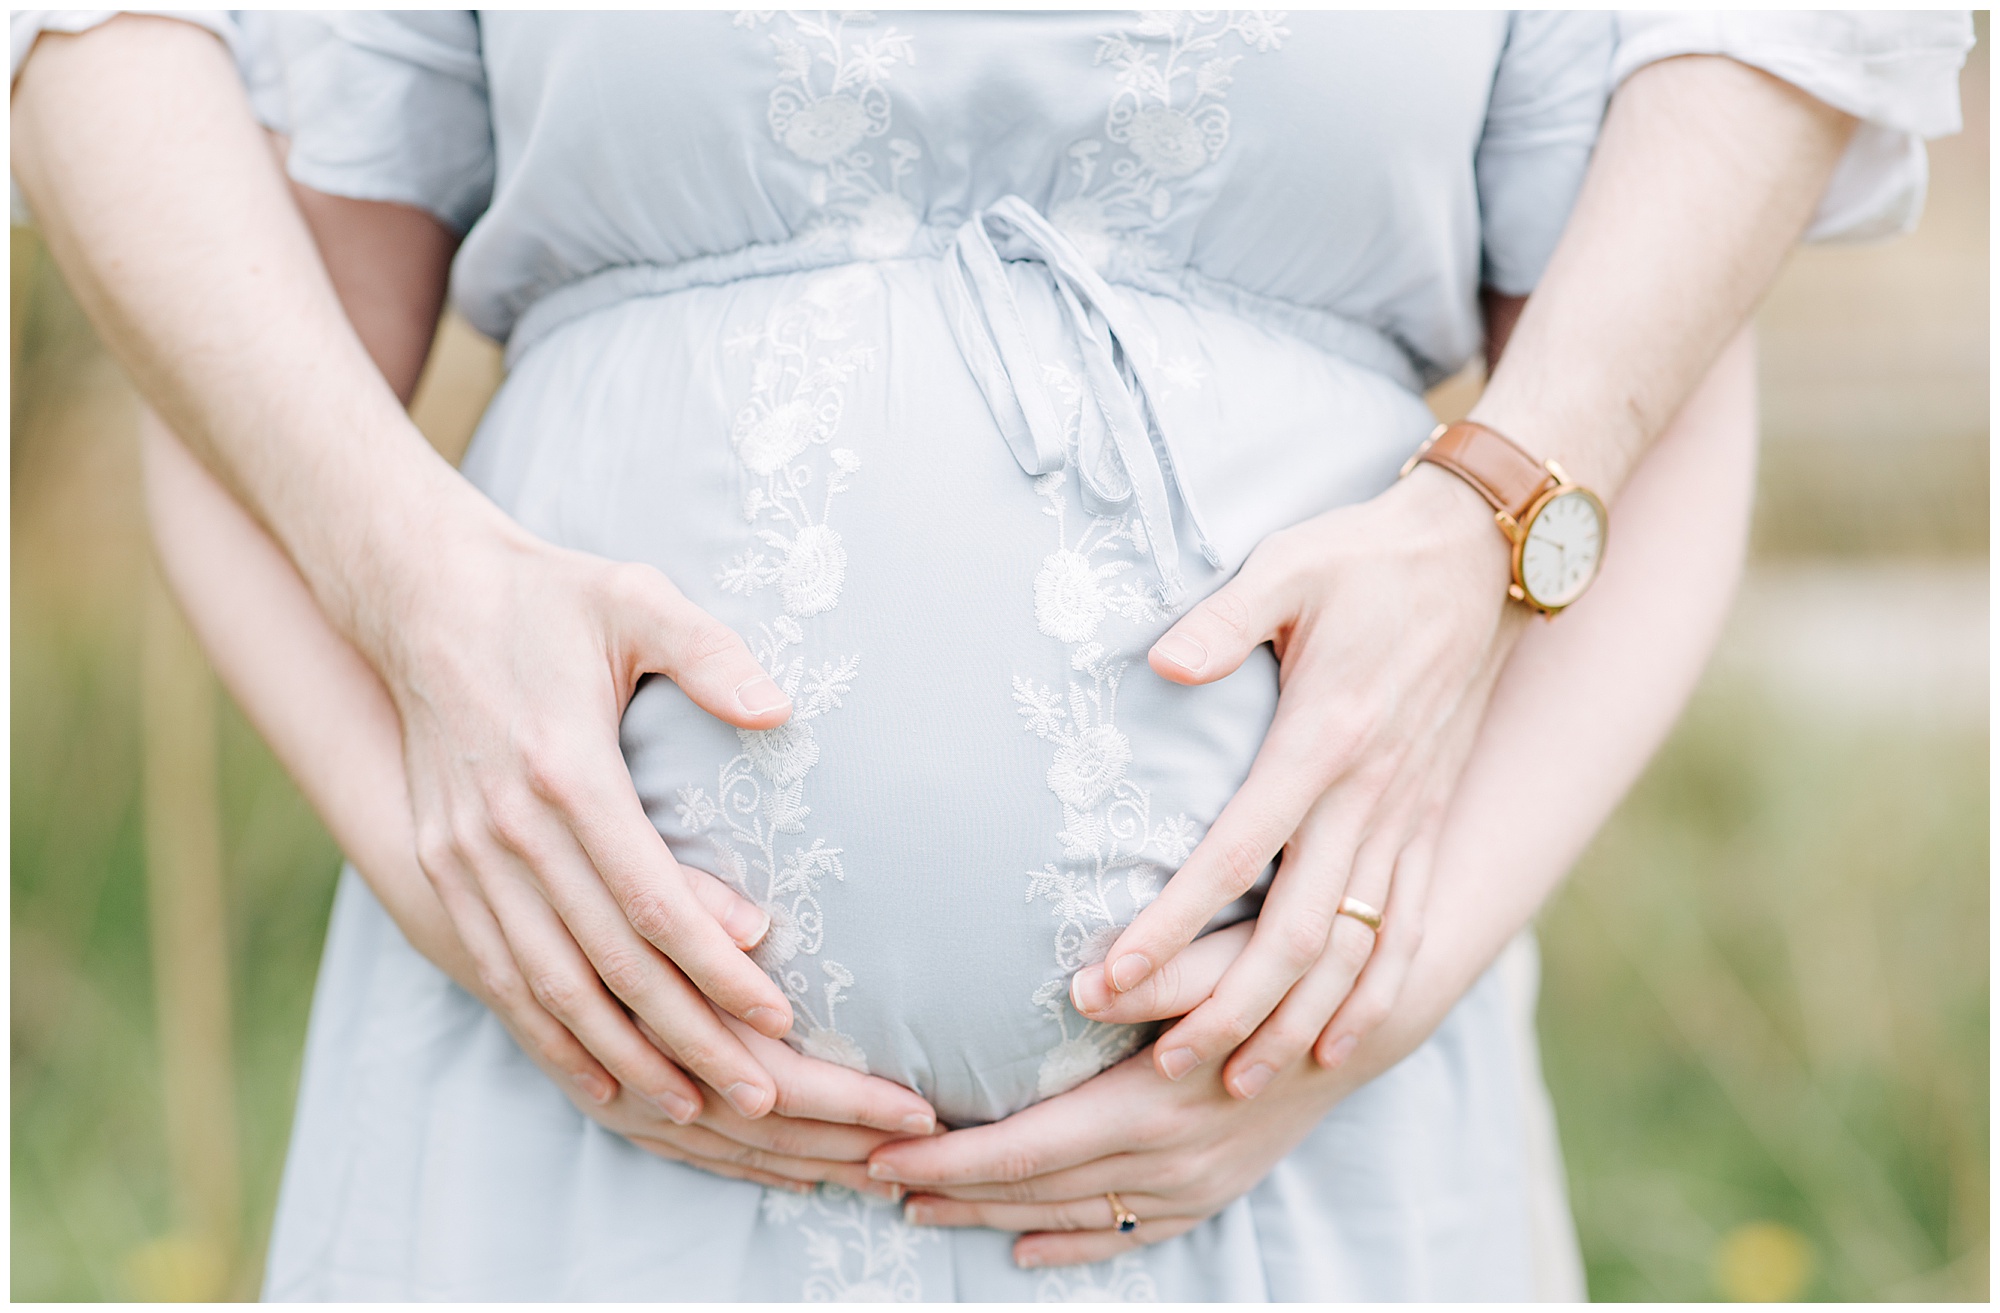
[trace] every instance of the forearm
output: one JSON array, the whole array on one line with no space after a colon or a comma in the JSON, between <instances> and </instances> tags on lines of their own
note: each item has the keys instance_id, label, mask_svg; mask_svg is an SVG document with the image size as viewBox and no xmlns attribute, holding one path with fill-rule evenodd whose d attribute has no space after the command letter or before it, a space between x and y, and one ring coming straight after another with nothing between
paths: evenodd
<instances>
[{"instance_id":1,"label":"forearm","mask_svg":"<svg viewBox=\"0 0 2000 1313\"><path fill-rule=\"evenodd\" d=\"M1538 456L1554 456L1577 479L1610 499L1760 299L1805 226L1847 142L1855 121L1788 84L1726 58L1689 57L1663 61L1634 73L1614 97L1585 182L1559 247L1517 326L1511 344L1471 417L1519 440ZM1629 511L1617 508L1621 537Z\"/></svg>"},{"instance_id":2,"label":"forearm","mask_svg":"<svg viewBox=\"0 0 2000 1313\"><path fill-rule=\"evenodd\" d=\"M1552 625L1534 625L1523 635L1498 685L1444 822L1422 945L1396 1009L1341 1070L1357 1085L1414 1051L1541 906L1634 781L1677 719L1721 630L1746 550L1756 450L1754 348L1747 329L1731 345L1632 477L1620 500L1617 541L1591 594Z\"/></svg>"},{"instance_id":3,"label":"forearm","mask_svg":"<svg viewBox=\"0 0 2000 1313\"><path fill-rule=\"evenodd\" d=\"M375 656L385 636L370 631L363 594L396 592L409 544L427 541L456 514L504 520L422 441L349 325L219 41L186 23L127 16L81 36L43 36L15 84L11 120L12 165L57 262L104 340L154 407L274 534L337 626Z\"/></svg>"},{"instance_id":4,"label":"forearm","mask_svg":"<svg viewBox=\"0 0 2000 1313\"><path fill-rule=\"evenodd\" d=\"M148 513L162 570L217 674L416 950L469 990L479 993L473 964L417 863L396 713L381 683L360 655L325 620L289 559L220 484L149 411L140 428Z\"/></svg>"}]
</instances>

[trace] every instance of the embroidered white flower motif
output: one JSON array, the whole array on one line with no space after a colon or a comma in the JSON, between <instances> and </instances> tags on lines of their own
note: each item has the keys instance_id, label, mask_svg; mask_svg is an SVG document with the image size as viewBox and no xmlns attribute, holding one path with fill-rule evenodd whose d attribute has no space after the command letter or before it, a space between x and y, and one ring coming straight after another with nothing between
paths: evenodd
<instances>
[{"instance_id":1,"label":"embroidered white flower motif","mask_svg":"<svg viewBox=\"0 0 2000 1313\"><path fill-rule=\"evenodd\" d=\"M1157 1302L1161 1296L1144 1259L1137 1254L1119 1254L1110 1262L1051 1269L1044 1274L1037 1286L1036 1301L1040 1303L1063 1302Z\"/></svg>"},{"instance_id":2,"label":"embroidered white flower motif","mask_svg":"<svg viewBox=\"0 0 2000 1313\"><path fill-rule=\"evenodd\" d=\"M754 961L766 971L775 971L797 956L804 944L804 937L797 920L790 908L781 903L764 908L770 918L770 924L764 937L751 954Z\"/></svg>"},{"instance_id":3,"label":"embroidered white flower motif","mask_svg":"<svg viewBox=\"0 0 2000 1313\"><path fill-rule=\"evenodd\" d=\"M795 718L769 730L738 730L737 735L752 763L765 775L780 786L800 782L819 760L820 749L810 722Z\"/></svg>"},{"instance_id":4,"label":"embroidered white flower motif","mask_svg":"<svg viewBox=\"0 0 2000 1313\"><path fill-rule=\"evenodd\" d=\"M824 164L852 150L867 134L870 126L869 117L859 101L845 95L831 95L795 110L785 122L781 132L782 143L799 157L813 163Z\"/></svg>"},{"instance_id":5,"label":"embroidered white flower motif","mask_svg":"<svg viewBox=\"0 0 2000 1313\"><path fill-rule=\"evenodd\" d=\"M868 1070L866 1055L857 1042L842 1032L815 1026L807 1031L800 1046L801 1051L807 1056L831 1062L865 1074Z\"/></svg>"},{"instance_id":6,"label":"embroidered white flower motif","mask_svg":"<svg viewBox=\"0 0 2000 1313\"><path fill-rule=\"evenodd\" d=\"M787 12L788 31L774 31L770 38L777 57L778 83L770 93L766 114L775 139L797 159L821 167L807 182L807 197L822 216L801 229L801 239L844 243L861 260L893 259L908 252L920 225L920 211L902 192L922 153L913 141L892 138L880 154L868 145L890 131L893 108L887 84L894 69L916 62L913 38L859 10L828 13ZM775 13L740 16L739 25L755 28L772 19Z\"/></svg>"},{"instance_id":7,"label":"embroidered white flower motif","mask_svg":"<svg viewBox=\"0 0 2000 1313\"><path fill-rule=\"evenodd\" d=\"M860 207L848 232L850 246L856 256L865 260L894 258L907 252L918 228L918 216L913 207L900 196L886 193L873 196Z\"/></svg>"},{"instance_id":8,"label":"embroidered white flower motif","mask_svg":"<svg viewBox=\"0 0 2000 1313\"><path fill-rule=\"evenodd\" d=\"M1281 14L1149 11L1127 29L1101 37L1094 62L1111 67L1116 86L1106 112L1101 138L1073 143L1067 152L1076 192L1053 205L1049 216L1096 268L1109 271L1124 263L1150 270L1166 264L1170 254L1152 238L1155 230L1173 211L1174 185L1217 160L1229 142L1230 116L1225 103L1236 65L1244 56L1219 53L1225 38L1233 33L1248 49L1262 54L1278 49L1289 34Z\"/></svg>"},{"instance_id":9,"label":"embroidered white flower motif","mask_svg":"<svg viewBox=\"0 0 2000 1313\"><path fill-rule=\"evenodd\" d=\"M1099 1045L1085 1034L1062 1041L1045 1056L1038 1070L1037 1091L1038 1097L1046 1099L1068 1091L1094 1076L1103 1068L1103 1054Z\"/></svg>"},{"instance_id":10,"label":"embroidered white flower motif","mask_svg":"<svg viewBox=\"0 0 2000 1313\"><path fill-rule=\"evenodd\" d=\"M1081 729L1074 738L1060 745L1047 774L1048 787L1066 804L1081 810L1091 808L1124 777L1132 758L1130 743L1126 736L1112 725L1104 724Z\"/></svg>"},{"instance_id":11,"label":"embroidered white flower motif","mask_svg":"<svg viewBox=\"0 0 2000 1313\"><path fill-rule=\"evenodd\" d=\"M915 1302L924 1296L917 1260L920 1245L939 1242L940 1234L936 1229L912 1227L904 1218L900 1205L890 1201L865 1197L838 1185L825 1185L808 1197L767 1188L762 1206L766 1219L796 1224L801 1235L809 1272L802 1294L810 1302ZM774 1207L774 1199L788 1202Z\"/></svg>"},{"instance_id":12,"label":"embroidered white flower motif","mask_svg":"<svg viewBox=\"0 0 2000 1313\"><path fill-rule=\"evenodd\" d=\"M1188 115L1166 106L1147 106L1135 115L1127 129L1127 144L1146 166L1164 178L1175 179L1191 175L1210 159L1207 137Z\"/></svg>"},{"instance_id":13,"label":"embroidered white flower motif","mask_svg":"<svg viewBox=\"0 0 2000 1313\"><path fill-rule=\"evenodd\" d=\"M737 732L741 751L719 768L716 798L692 787L681 791L679 813L690 832L706 832L715 848L717 873L771 915L771 927L752 958L780 984L798 1016L797 1039L850 1066L866 1070L865 1051L837 1023L836 1013L855 977L820 954L826 937L820 899L829 883L845 880L840 849L821 836L786 844L786 836L805 836L812 813L805 791L823 750L813 722L840 709L860 666L853 654L818 661L810 670L801 651L813 639L812 618L833 609L844 586L848 557L830 515L863 462L852 448L835 445L851 379L874 363L873 348L852 343L854 316L880 288L880 276L867 266L852 266L808 278L797 296L774 307L761 323L733 331L724 341L729 350L749 353L750 392L731 432L738 460L749 483L739 504L761 549L745 549L715 575L723 591L745 597L772 587L780 607L748 635L754 655L793 701L793 717L774 730Z\"/></svg>"},{"instance_id":14,"label":"embroidered white flower motif","mask_svg":"<svg viewBox=\"0 0 2000 1313\"><path fill-rule=\"evenodd\" d=\"M1158 833L1158 842L1163 860L1176 866L1186 861L1198 840L1200 830L1185 814L1178 814L1163 822Z\"/></svg>"},{"instance_id":15,"label":"embroidered white flower motif","mask_svg":"<svg viewBox=\"0 0 2000 1313\"><path fill-rule=\"evenodd\" d=\"M1084 556L1072 550L1061 549L1046 558L1034 582L1035 611L1038 627L1043 634L1065 643L1086 642L1094 635L1109 602L1101 585L1103 567L1094 567Z\"/></svg>"},{"instance_id":16,"label":"embroidered white flower motif","mask_svg":"<svg viewBox=\"0 0 2000 1313\"><path fill-rule=\"evenodd\" d=\"M838 601L847 566L847 554L839 534L823 523L801 529L788 548L778 576L784 603L791 616L808 617L830 610Z\"/></svg>"},{"instance_id":17,"label":"embroidered white flower motif","mask_svg":"<svg viewBox=\"0 0 2000 1313\"><path fill-rule=\"evenodd\" d=\"M738 415L732 430L739 457L750 470L767 477L806 450L812 439L815 422L810 400L796 397L768 408L751 405ZM762 506L763 493L759 489L756 503L745 503L751 519Z\"/></svg>"},{"instance_id":18,"label":"embroidered white flower motif","mask_svg":"<svg viewBox=\"0 0 2000 1313\"><path fill-rule=\"evenodd\" d=\"M681 827L688 832L698 832L707 828L716 818L718 813L714 803L710 800L704 789L692 786L683 786L677 790L676 814Z\"/></svg>"}]
</instances>

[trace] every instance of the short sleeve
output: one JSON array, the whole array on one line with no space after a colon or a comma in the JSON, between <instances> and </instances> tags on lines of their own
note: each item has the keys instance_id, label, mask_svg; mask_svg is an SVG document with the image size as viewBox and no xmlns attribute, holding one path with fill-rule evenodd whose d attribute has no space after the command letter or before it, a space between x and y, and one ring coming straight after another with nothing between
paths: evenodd
<instances>
[{"instance_id":1,"label":"short sleeve","mask_svg":"<svg viewBox=\"0 0 2000 1313\"><path fill-rule=\"evenodd\" d=\"M490 203L494 176L494 152L477 18L463 10L342 13L324 18L286 15L276 19L293 132L288 171L302 184L327 193L359 199L396 202L425 209L458 233L466 231Z\"/></svg>"},{"instance_id":2,"label":"short sleeve","mask_svg":"<svg viewBox=\"0 0 2000 1313\"><path fill-rule=\"evenodd\" d=\"M1804 236L1809 241L1866 240L1910 231L1920 215L1928 178L1924 139L1952 134L1962 127L1957 77L1974 38L1968 12L1674 12L1621 13L1612 79L1614 87L1646 64L1684 54L1724 55L1780 78L1861 121Z\"/></svg>"},{"instance_id":3,"label":"short sleeve","mask_svg":"<svg viewBox=\"0 0 2000 1313\"><path fill-rule=\"evenodd\" d=\"M149 17L171 18L198 26L220 38L230 51L244 79L254 113L265 126L284 130L278 113L283 103L271 79L271 64L260 41L238 20L242 16L226 11L143 11ZM17 77L39 37L45 33L78 34L92 29L127 11L109 10L32 10L10 12L10 84ZM10 178L10 219L16 225L29 226L33 223L24 198Z\"/></svg>"},{"instance_id":4,"label":"short sleeve","mask_svg":"<svg viewBox=\"0 0 2000 1313\"><path fill-rule=\"evenodd\" d=\"M1524 12L1510 16L1505 43L1497 65L1475 163L1482 229L1482 283L1504 294L1523 295L1533 290L1554 250L1580 188L1608 97L1608 77L1614 30L1610 14Z\"/></svg>"}]
</instances>

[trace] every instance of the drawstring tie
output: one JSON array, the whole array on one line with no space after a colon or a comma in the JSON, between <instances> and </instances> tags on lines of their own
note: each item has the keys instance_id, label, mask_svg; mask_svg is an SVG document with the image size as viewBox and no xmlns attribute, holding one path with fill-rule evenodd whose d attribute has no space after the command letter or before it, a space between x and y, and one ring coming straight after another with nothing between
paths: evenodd
<instances>
[{"instance_id":1,"label":"drawstring tie","mask_svg":"<svg viewBox=\"0 0 2000 1313\"><path fill-rule=\"evenodd\" d=\"M1174 608L1186 593L1168 488L1178 495L1202 557L1218 569L1222 565L1179 478L1154 397L1160 389L1146 381L1153 362L1139 360L1133 346L1153 340L1131 317L1130 308L1069 241L1026 201L1010 194L974 215L959 229L946 261L945 293L952 331L1011 451L1025 472L1037 476L1061 470L1069 457L1062 405L1051 391L1050 362L1037 352L994 236L998 232L1011 260L1040 262L1050 274L1059 313L1084 370L1075 464L1088 497L1112 513L1136 504L1159 578L1162 602Z\"/></svg>"}]
</instances>

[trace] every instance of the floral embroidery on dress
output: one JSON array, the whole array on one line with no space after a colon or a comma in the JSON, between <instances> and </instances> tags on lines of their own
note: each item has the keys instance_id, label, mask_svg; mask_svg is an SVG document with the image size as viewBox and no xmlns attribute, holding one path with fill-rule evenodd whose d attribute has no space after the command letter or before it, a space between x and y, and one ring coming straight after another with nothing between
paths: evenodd
<instances>
[{"instance_id":1,"label":"floral embroidery on dress","mask_svg":"<svg viewBox=\"0 0 2000 1313\"><path fill-rule=\"evenodd\" d=\"M1131 1254L1123 1254L1105 1263L1053 1269L1044 1274L1037 1287L1036 1302L1158 1302L1160 1297L1157 1286L1142 1260Z\"/></svg>"},{"instance_id":2,"label":"floral embroidery on dress","mask_svg":"<svg viewBox=\"0 0 2000 1313\"><path fill-rule=\"evenodd\" d=\"M752 355L750 396L732 424L731 439L749 479L741 511L760 546L743 551L716 576L725 592L747 596L771 589L779 610L749 637L753 652L793 701L793 717L774 730L737 732L741 751L719 768L716 795L694 785L678 790L676 811L687 833L708 833L718 856L718 873L771 915L771 928L752 956L784 989L799 1017L795 1037L805 1053L866 1072L867 1058L859 1043L838 1028L837 1011L856 979L844 965L820 958L816 988L798 959L819 957L824 937L821 896L828 880L845 880L841 849L822 836L804 839L811 810L804 790L822 752L814 725L841 705L860 669L857 655L806 658L807 621L835 607L846 578L847 558L840 534L830 523L833 504L862 465L852 449L834 446L850 381L874 363L872 349L850 343L854 309L877 285L869 270L846 268L810 279L801 296L774 309L765 322L731 336L725 347Z\"/></svg>"},{"instance_id":3,"label":"floral embroidery on dress","mask_svg":"<svg viewBox=\"0 0 2000 1313\"><path fill-rule=\"evenodd\" d=\"M770 37L776 52L779 82L769 96L768 119L774 138L799 160L822 167L809 184L810 199L827 217L801 235L845 241L855 258L889 259L906 254L919 226L919 209L904 193L904 183L922 152L908 139L890 138L880 160L867 144L888 134L893 113L886 82L895 66L915 64L914 38L889 24L876 32L874 15L848 11L809 13L786 11L790 31L774 31ZM776 17L771 11L739 13L736 25L756 29Z\"/></svg>"},{"instance_id":4,"label":"floral embroidery on dress","mask_svg":"<svg viewBox=\"0 0 2000 1313\"><path fill-rule=\"evenodd\" d=\"M803 1292L805 1300L820 1302L913 1302L923 1298L917 1246L940 1239L935 1229L913 1227L904 1220L899 1206L885 1200L874 1200L840 1186L826 1184L808 1196L767 1188L761 1199L762 1214L767 1223L793 1225L804 1236L809 1274Z\"/></svg>"},{"instance_id":5,"label":"floral embroidery on dress","mask_svg":"<svg viewBox=\"0 0 2000 1313\"><path fill-rule=\"evenodd\" d=\"M1029 874L1027 900L1045 899L1053 906L1056 977L1041 984L1030 1003L1047 1014L1061 1036L1038 1067L1037 1094L1043 1099L1068 1090L1132 1052L1143 1040L1145 1027L1109 1025L1084 1018L1068 1003L1068 977L1102 958L1131 916L1158 895L1160 870L1179 867L1198 838L1196 825L1183 814L1154 823L1151 793L1126 776L1133 759L1131 742L1115 722L1117 694L1128 662L1113 657L1095 637L1109 615L1146 625L1162 618L1151 591L1131 576L1148 547L1137 515L1093 516L1071 535L1067 467L1039 477L1034 485L1056 527L1056 549L1044 559L1033 586L1034 613L1039 632L1068 646L1070 674L1062 691L1016 675L1012 695L1025 729L1055 749L1044 780L1061 805L1064 824L1057 836L1063 858ZM1066 369L1055 365L1048 374L1069 411L1068 437L1074 460L1077 407L1083 402L1080 385Z\"/></svg>"},{"instance_id":6,"label":"floral embroidery on dress","mask_svg":"<svg viewBox=\"0 0 2000 1313\"><path fill-rule=\"evenodd\" d=\"M1053 206L1048 217L1100 271L1159 268L1167 254L1149 239L1148 229L1166 219L1174 203L1172 186L1217 160L1229 140L1230 116L1225 101L1241 54L1221 54L1224 38L1234 35L1244 47L1260 54L1278 50L1289 35L1282 12L1215 13L1192 11L1148 11L1132 28L1101 37L1094 63L1113 67L1117 87L1107 111L1102 137L1075 142L1067 151L1076 191Z\"/></svg>"}]
</instances>

